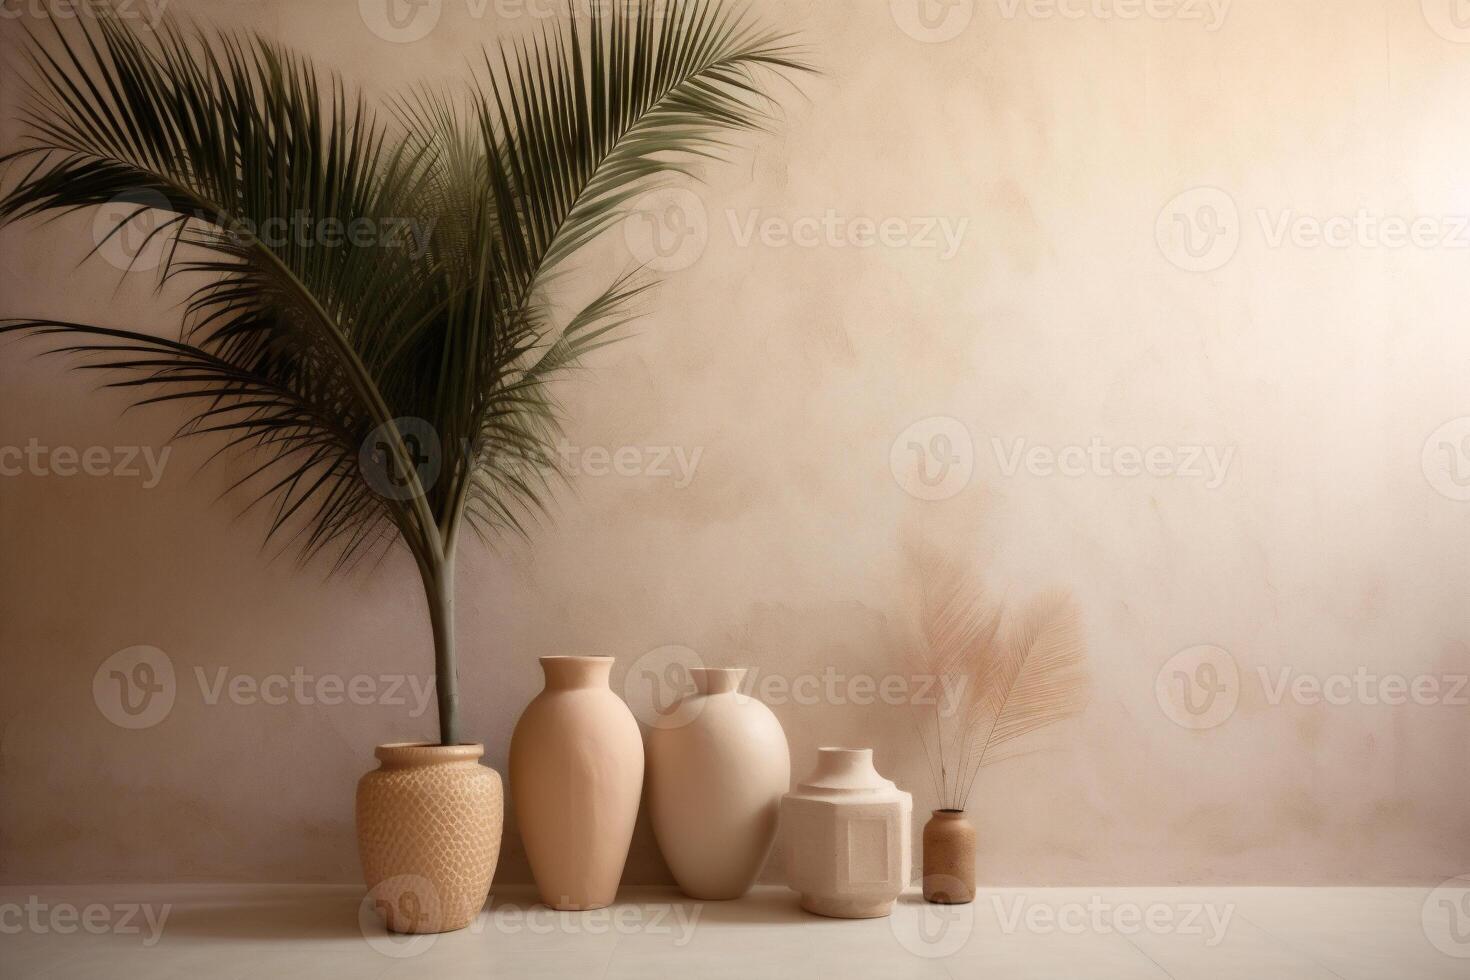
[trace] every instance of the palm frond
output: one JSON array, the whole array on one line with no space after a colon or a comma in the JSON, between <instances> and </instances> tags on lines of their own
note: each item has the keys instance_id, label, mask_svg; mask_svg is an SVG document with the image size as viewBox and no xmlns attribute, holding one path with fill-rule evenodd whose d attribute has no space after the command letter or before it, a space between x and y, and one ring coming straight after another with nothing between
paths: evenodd
<instances>
[{"instance_id":1,"label":"palm frond","mask_svg":"<svg viewBox=\"0 0 1470 980\"><path fill-rule=\"evenodd\" d=\"M551 322L541 296L562 262L626 215L626 205L663 174L688 171L687 159L718 155L718 133L764 128L773 117L755 74L812 71L785 37L707 0L678 4L630 4L627 11L609 17L594 4L586 30L573 18L565 30L552 29L485 55L485 75L470 92L468 124L479 139L478 156L462 130L463 118L450 99L424 91L398 104L399 115L413 132L433 133L436 145L450 148L443 173L475 176L471 197L456 210L482 222L494 247L478 257L480 275L494 279L504 319L529 324ZM557 338L543 348L548 333L531 330L511 336L494 365L525 396L528 385L539 388L615 337L615 329L635 318L630 304L652 281L625 275L568 320ZM520 526L509 512L514 502L539 507L539 499L521 491L546 484L525 470L547 466L555 448L545 439L529 457L513 452L508 458L520 476L510 479L503 466L481 474L467 470L459 494L482 505L490 487L513 491L492 508L472 505L465 514L499 528ZM551 436L559 432L549 407L505 415L503 402L480 404L484 442L498 445L507 417L526 421L529 431ZM463 192L465 181L436 181Z\"/></svg>"},{"instance_id":2,"label":"palm frond","mask_svg":"<svg viewBox=\"0 0 1470 980\"><path fill-rule=\"evenodd\" d=\"M293 529L306 557L336 547L339 568L395 534L414 555L430 595L438 648L447 645L445 600L460 528L466 520L482 534L519 530L547 505L560 422L551 386L631 321L650 280L622 275L564 321L548 295L567 259L615 223L629 201L664 173L691 173L690 160L721 157L729 133L764 128L774 117L767 79L811 70L785 36L711 0L651 1L615 15L601 13L485 52L483 74L460 91L420 87L389 101L383 117L339 76L265 37L183 27L168 18L154 31L108 16L52 21L28 33L21 145L0 158L0 224L116 204L120 210L94 241L94 253L147 215L167 251L159 282L179 279L189 287L175 338L133 329L28 317L0 322L0 332L37 334L92 368L121 373L140 404L174 403L190 413L179 433L220 439L220 452L249 448L259 455L236 489L273 511L268 537ZM454 699L450 655L440 662L441 724ZM435 465L421 471L413 433L431 433ZM383 465L405 483L405 493L383 493L374 478Z\"/></svg>"},{"instance_id":3,"label":"palm frond","mask_svg":"<svg viewBox=\"0 0 1470 980\"><path fill-rule=\"evenodd\" d=\"M1018 615L1013 628L984 667L977 686L982 693L981 723L971 733L971 752L975 770L1011 758L1012 743L1036 731L1079 714L1086 706L1091 680L1087 669L1085 640L1077 608L1067 594L1053 591L1030 600ZM966 798L976 774L972 772L963 790Z\"/></svg>"},{"instance_id":4,"label":"palm frond","mask_svg":"<svg viewBox=\"0 0 1470 980\"><path fill-rule=\"evenodd\" d=\"M168 20L151 36L119 20L80 18L67 26L54 22L26 48L35 68L23 117L28 143L4 158L7 170L27 168L0 200L0 222L118 202L167 213L154 230L172 238L162 278L192 275L177 342L156 341L147 359L125 356L92 363L138 374L125 384L167 389L140 402L179 401L201 406L185 431L220 433L268 452L267 461L294 466L285 480L268 485L278 507L272 536L314 498L326 504L314 513L330 525L308 539L308 552L331 542L363 543L375 517L391 517L416 555L425 561L433 547L414 508L373 502L357 470L357 449L370 432L393 423L381 384L358 354L369 337L425 302L415 287L427 277L405 249L332 248L290 231L299 216L318 226L367 222L381 229L406 209L415 169L403 153L386 150L383 132L361 99L350 98L342 81L264 39L186 32ZM145 345L142 333L51 321L19 320L6 329L52 334L70 329L88 336L81 352L99 354L113 340ZM203 362L234 373L235 386L221 385L198 369ZM239 401L246 389L281 392L280 401ZM139 213L131 209L101 240L106 240Z\"/></svg>"}]
</instances>

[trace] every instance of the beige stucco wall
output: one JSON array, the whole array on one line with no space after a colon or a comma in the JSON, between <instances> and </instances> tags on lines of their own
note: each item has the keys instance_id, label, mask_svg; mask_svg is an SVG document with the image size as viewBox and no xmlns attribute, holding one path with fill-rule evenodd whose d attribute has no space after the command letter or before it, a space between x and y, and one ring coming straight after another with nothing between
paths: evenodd
<instances>
[{"instance_id":1,"label":"beige stucco wall","mask_svg":"<svg viewBox=\"0 0 1470 980\"><path fill-rule=\"evenodd\" d=\"M603 352L565 396L574 447L640 447L635 477L583 466L550 525L494 554L468 547L457 594L468 729L502 771L516 715L539 688L539 654L613 654L620 692L630 664L671 644L811 692L773 698L801 774L819 744L873 744L880 769L915 794L920 813L935 805L906 710L849 696L851 680L897 672L909 604L903 545L922 537L973 559L1009 595L1068 589L1083 612L1097 686L1089 712L1032 754L986 772L973 798L982 880L1000 883L1431 881L1470 870L1470 695L1454 678L1470 673L1470 371L1467 303L1470 46L1434 0L1238 0L1225 6L1071 6L956 0L927 36L905 1L760 3L772 21L805 31L827 73L789 106L781 132L750 141L675 216L703 222L635 339ZM265 704L209 695L219 677L428 675L430 636L414 567L402 554L341 580L260 550L262 516L212 502L233 469L195 470L208 445L175 446L160 476L45 476L30 464L0 482L0 880L352 880L357 874L350 800L375 743L432 736L432 716L395 704ZM391 44L369 31L354 0L177 3L209 21L251 24L378 88L452 74L485 40L531 22L522 5L447 0L424 40ZM0 309L166 329L171 316L145 276L77 262L92 244L88 220L0 232ZM166 411L131 411L27 345L0 341L0 447L121 447L159 452L177 420ZM127 731L99 711L93 677L111 654L141 644L164 651L177 680L174 707L152 727ZM1074 449L1162 446L1152 475L1118 476ZM629 858L628 881L666 876L646 828ZM1011 462L1017 447L1061 454L1080 476ZM619 267L636 229L613 234L589 274ZM698 460L690 479L661 475L655 446ZM889 223L888 244L852 247L864 219ZM1418 223L1419 244L1395 246L1387 218ZM502 864L505 881L528 875L513 834ZM1192 677L1221 689L1192 691L1194 714L1170 696ZM7 103L17 22L4 20ZM1193 254L1176 236L1193 221ZM786 228L817 244L781 243Z\"/></svg>"}]
</instances>

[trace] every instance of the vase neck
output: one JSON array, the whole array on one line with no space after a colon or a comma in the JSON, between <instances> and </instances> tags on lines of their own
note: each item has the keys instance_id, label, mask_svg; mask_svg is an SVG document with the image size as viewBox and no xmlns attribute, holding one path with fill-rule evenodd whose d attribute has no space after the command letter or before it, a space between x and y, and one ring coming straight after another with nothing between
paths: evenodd
<instances>
[{"instance_id":1,"label":"vase neck","mask_svg":"<svg viewBox=\"0 0 1470 980\"><path fill-rule=\"evenodd\" d=\"M551 656L539 658L545 677L545 690L559 690L585 688L608 688L611 668L615 658L608 657Z\"/></svg>"},{"instance_id":2,"label":"vase neck","mask_svg":"<svg viewBox=\"0 0 1470 980\"><path fill-rule=\"evenodd\" d=\"M698 694L716 694L737 691L742 680L747 671L747 668L715 668L696 667L688 669Z\"/></svg>"},{"instance_id":3,"label":"vase neck","mask_svg":"<svg viewBox=\"0 0 1470 980\"><path fill-rule=\"evenodd\" d=\"M836 789L867 789L886 786L888 782L874 769L871 748L850 748L824 747L818 749L817 766L806 781L806 785Z\"/></svg>"}]
</instances>

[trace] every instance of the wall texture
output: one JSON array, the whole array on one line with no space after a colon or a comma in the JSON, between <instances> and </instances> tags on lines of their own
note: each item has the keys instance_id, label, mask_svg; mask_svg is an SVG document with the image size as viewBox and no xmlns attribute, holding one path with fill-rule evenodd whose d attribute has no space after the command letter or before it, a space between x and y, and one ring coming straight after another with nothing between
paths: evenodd
<instances>
[{"instance_id":1,"label":"wall texture","mask_svg":"<svg viewBox=\"0 0 1470 980\"><path fill-rule=\"evenodd\" d=\"M790 99L783 130L740 146L733 165L651 201L583 267L588 285L635 257L668 269L668 280L636 338L598 354L593 371L565 391L572 488L532 540L464 556L458 598L467 727L502 771L515 717L539 688L538 655L613 654L617 689L644 704L659 667L679 658L750 667L789 735L797 774L821 744L873 744L880 769L914 792L920 813L935 805L907 708L873 699L864 681L899 673L911 609L904 545L923 538L975 562L1011 596L1065 588L1081 607L1097 684L1089 711L1026 756L986 771L974 795L982 881L1004 883L1435 881L1470 869L1470 689L1470 349L1467 284L1470 40L1437 0L1029 3L1025 0L758 3L770 20L805 32L827 74ZM183 443L150 475L177 417L134 410L24 342L0 341L0 448L0 517L0 880L353 880L352 788L380 742L433 736L432 711L414 706L432 663L427 617L412 563L401 553L340 580L261 548L262 515L213 501L240 464L198 469L210 445ZM449 79L484 41L540 23L545 3L432 0L397 42L369 1L175 2L189 16L261 29L382 92L423 77ZM0 232L0 315L46 314L167 330L174 314L149 277L91 259L92 220L80 217ZM148 727L124 728L104 661L138 644L163 651L174 703ZM667 878L646 826L635 841L628 881ZM21 18L7 10L2 30L8 107ZM504 847L503 880L529 873L513 832ZM98 475L63 475L90 446ZM356 677L359 704L333 696ZM251 698L256 683L286 703Z\"/></svg>"}]
</instances>

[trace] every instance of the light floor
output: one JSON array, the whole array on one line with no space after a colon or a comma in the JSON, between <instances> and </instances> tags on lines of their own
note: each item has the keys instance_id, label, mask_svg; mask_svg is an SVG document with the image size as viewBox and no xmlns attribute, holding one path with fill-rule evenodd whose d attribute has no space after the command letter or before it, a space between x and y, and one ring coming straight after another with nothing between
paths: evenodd
<instances>
[{"instance_id":1,"label":"light floor","mask_svg":"<svg viewBox=\"0 0 1470 980\"><path fill-rule=\"evenodd\" d=\"M0 977L189 978L454 978L861 977L990 980L1053 978L1199 978L1387 980L1470 977L1470 879L1439 888L1141 888L996 889L984 892L973 906L937 907L905 895L890 918L858 921L822 919L801 913L790 891L763 886L739 902L697 903L666 889L626 888L614 908L588 913L556 913L535 904L529 890L502 887L478 922L465 932L407 939L385 935L370 912L360 927L361 888L342 886L88 886L0 888Z\"/></svg>"}]
</instances>

